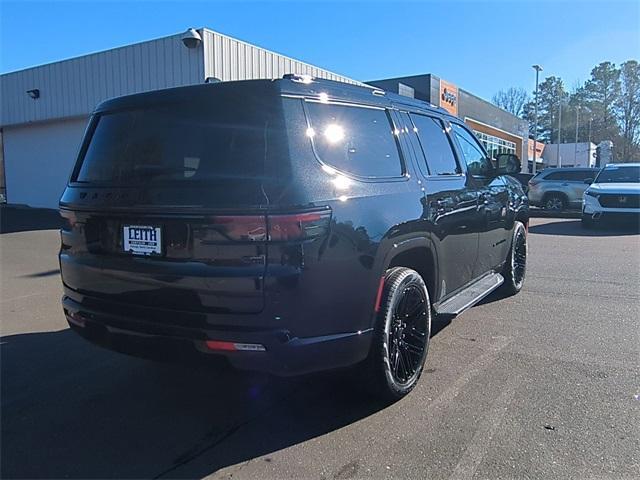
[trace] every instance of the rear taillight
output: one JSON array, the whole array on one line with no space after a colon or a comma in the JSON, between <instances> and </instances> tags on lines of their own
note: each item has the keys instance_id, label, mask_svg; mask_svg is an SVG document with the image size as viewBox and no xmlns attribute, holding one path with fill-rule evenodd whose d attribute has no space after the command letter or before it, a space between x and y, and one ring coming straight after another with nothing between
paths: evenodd
<instances>
[{"instance_id":1,"label":"rear taillight","mask_svg":"<svg viewBox=\"0 0 640 480\"><path fill-rule=\"evenodd\" d=\"M267 240L267 225L265 216L217 216L209 219L208 229L209 228L219 231L222 235L230 240L239 241L256 241L261 242Z\"/></svg>"},{"instance_id":2,"label":"rear taillight","mask_svg":"<svg viewBox=\"0 0 640 480\"><path fill-rule=\"evenodd\" d=\"M331 213L329 210L322 212L313 212L294 214L272 215L268 216L269 234L269 241L275 241L302 240L317 237L323 235L328 231Z\"/></svg>"},{"instance_id":3,"label":"rear taillight","mask_svg":"<svg viewBox=\"0 0 640 480\"><path fill-rule=\"evenodd\" d=\"M70 211L64 210L60 210L60 215L62 219L62 224L61 229L65 231L71 231L77 222L77 217L75 213Z\"/></svg>"},{"instance_id":4,"label":"rear taillight","mask_svg":"<svg viewBox=\"0 0 640 480\"><path fill-rule=\"evenodd\" d=\"M274 242L311 239L325 234L329 228L331 213L330 209L318 212L293 213L289 214L220 216L211 217L207 225L207 229L217 230L223 237L233 241L258 242L270 241Z\"/></svg>"}]
</instances>

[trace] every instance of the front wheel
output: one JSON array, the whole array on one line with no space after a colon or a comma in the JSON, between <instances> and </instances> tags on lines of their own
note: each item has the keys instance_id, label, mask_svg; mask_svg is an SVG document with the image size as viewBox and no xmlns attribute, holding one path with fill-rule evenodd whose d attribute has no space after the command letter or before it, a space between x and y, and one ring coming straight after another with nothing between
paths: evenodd
<instances>
[{"instance_id":1,"label":"front wheel","mask_svg":"<svg viewBox=\"0 0 640 480\"><path fill-rule=\"evenodd\" d=\"M408 394L416 385L422 372L428 350L431 328L431 304L427 288L422 278L416 271L402 267L394 267L386 272L383 291L377 319L371 353L367 363L370 385L374 390L386 400L395 401Z\"/></svg>"},{"instance_id":2,"label":"front wheel","mask_svg":"<svg viewBox=\"0 0 640 480\"><path fill-rule=\"evenodd\" d=\"M581 220L581 224L583 228L587 229L591 229L594 228L594 222L591 216L587 214L582 214Z\"/></svg>"},{"instance_id":3,"label":"front wheel","mask_svg":"<svg viewBox=\"0 0 640 480\"><path fill-rule=\"evenodd\" d=\"M504 283L502 289L506 295L513 295L517 293L522 289L525 279L527 259L527 233L525 225L522 222L516 221L514 227L511 246L503 271Z\"/></svg>"}]
</instances>

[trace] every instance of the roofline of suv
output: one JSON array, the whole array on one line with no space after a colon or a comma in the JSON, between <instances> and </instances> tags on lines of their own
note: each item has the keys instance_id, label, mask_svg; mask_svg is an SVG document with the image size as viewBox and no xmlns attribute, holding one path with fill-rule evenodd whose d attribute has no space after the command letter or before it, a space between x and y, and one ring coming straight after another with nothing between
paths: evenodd
<instances>
[{"instance_id":1,"label":"roofline of suv","mask_svg":"<svg viewBox=\"0 0 640 480\"><path fill-rule=\"evenodd\" d=\"M371 86L361 86L338 81L316 78L306 78L302 81L300 76L290 75L285 75L285 78L230 81L198 84L150 91L107 99L99 104L93 112L97 113L120 108L129 104L134 104L143 99L158 100L191 90L217 89L223 86L227 87L231 85L244 87L273 85L280 94L293 95L309 98L318 98L322 92L330 96L331 100L383 106L390 108L406 108L432 112L448 119L458 119L446 110L426 102L379 89Z\"/></svg>"}]
</instances>

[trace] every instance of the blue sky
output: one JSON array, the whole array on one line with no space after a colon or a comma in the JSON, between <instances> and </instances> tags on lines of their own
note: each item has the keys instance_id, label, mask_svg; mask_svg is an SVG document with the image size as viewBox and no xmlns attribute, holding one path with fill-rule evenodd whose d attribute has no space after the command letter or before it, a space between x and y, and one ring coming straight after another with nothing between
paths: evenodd
<instances>
[{"instance_id":1,"label":"blue sky","mask_svg":"<svg viewBox=\"0 0 640 480\"><path fill-rule=\"evenodd\" d=\"M461 1L386 2L382 1L330 2L281 1L277 2L155 1L120 2L74 1L0 1L0 72L6 72L180 32L189 27L205 26L223 33L360 80L424 73L433 73L488 99L499 89L517 85L532 91L535 79L531 64L538 63L544 66L543 76L560 75L570 89L586 79L594 65L606 59L618 63L631 58L640 59L640 1L501 2Z\"/></svg>"}]
</instances>

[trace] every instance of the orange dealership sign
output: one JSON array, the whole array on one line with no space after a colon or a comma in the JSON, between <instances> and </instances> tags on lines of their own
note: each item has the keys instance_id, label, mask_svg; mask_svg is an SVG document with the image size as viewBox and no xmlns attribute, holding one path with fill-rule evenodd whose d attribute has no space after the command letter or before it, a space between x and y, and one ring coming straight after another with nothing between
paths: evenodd
<instances>
[{"instance_id":1,"label":"orange dealership sign","mask_svg":"<svg viewBox=\"0 0 640 480\"><path fill-rule=\"evenodd\" d=\"M450 113L457 116L458 112L458 87L451 83L444 80L440 79L440 87L439 106L445 109Z\"/></svg>"}]
</instances>

